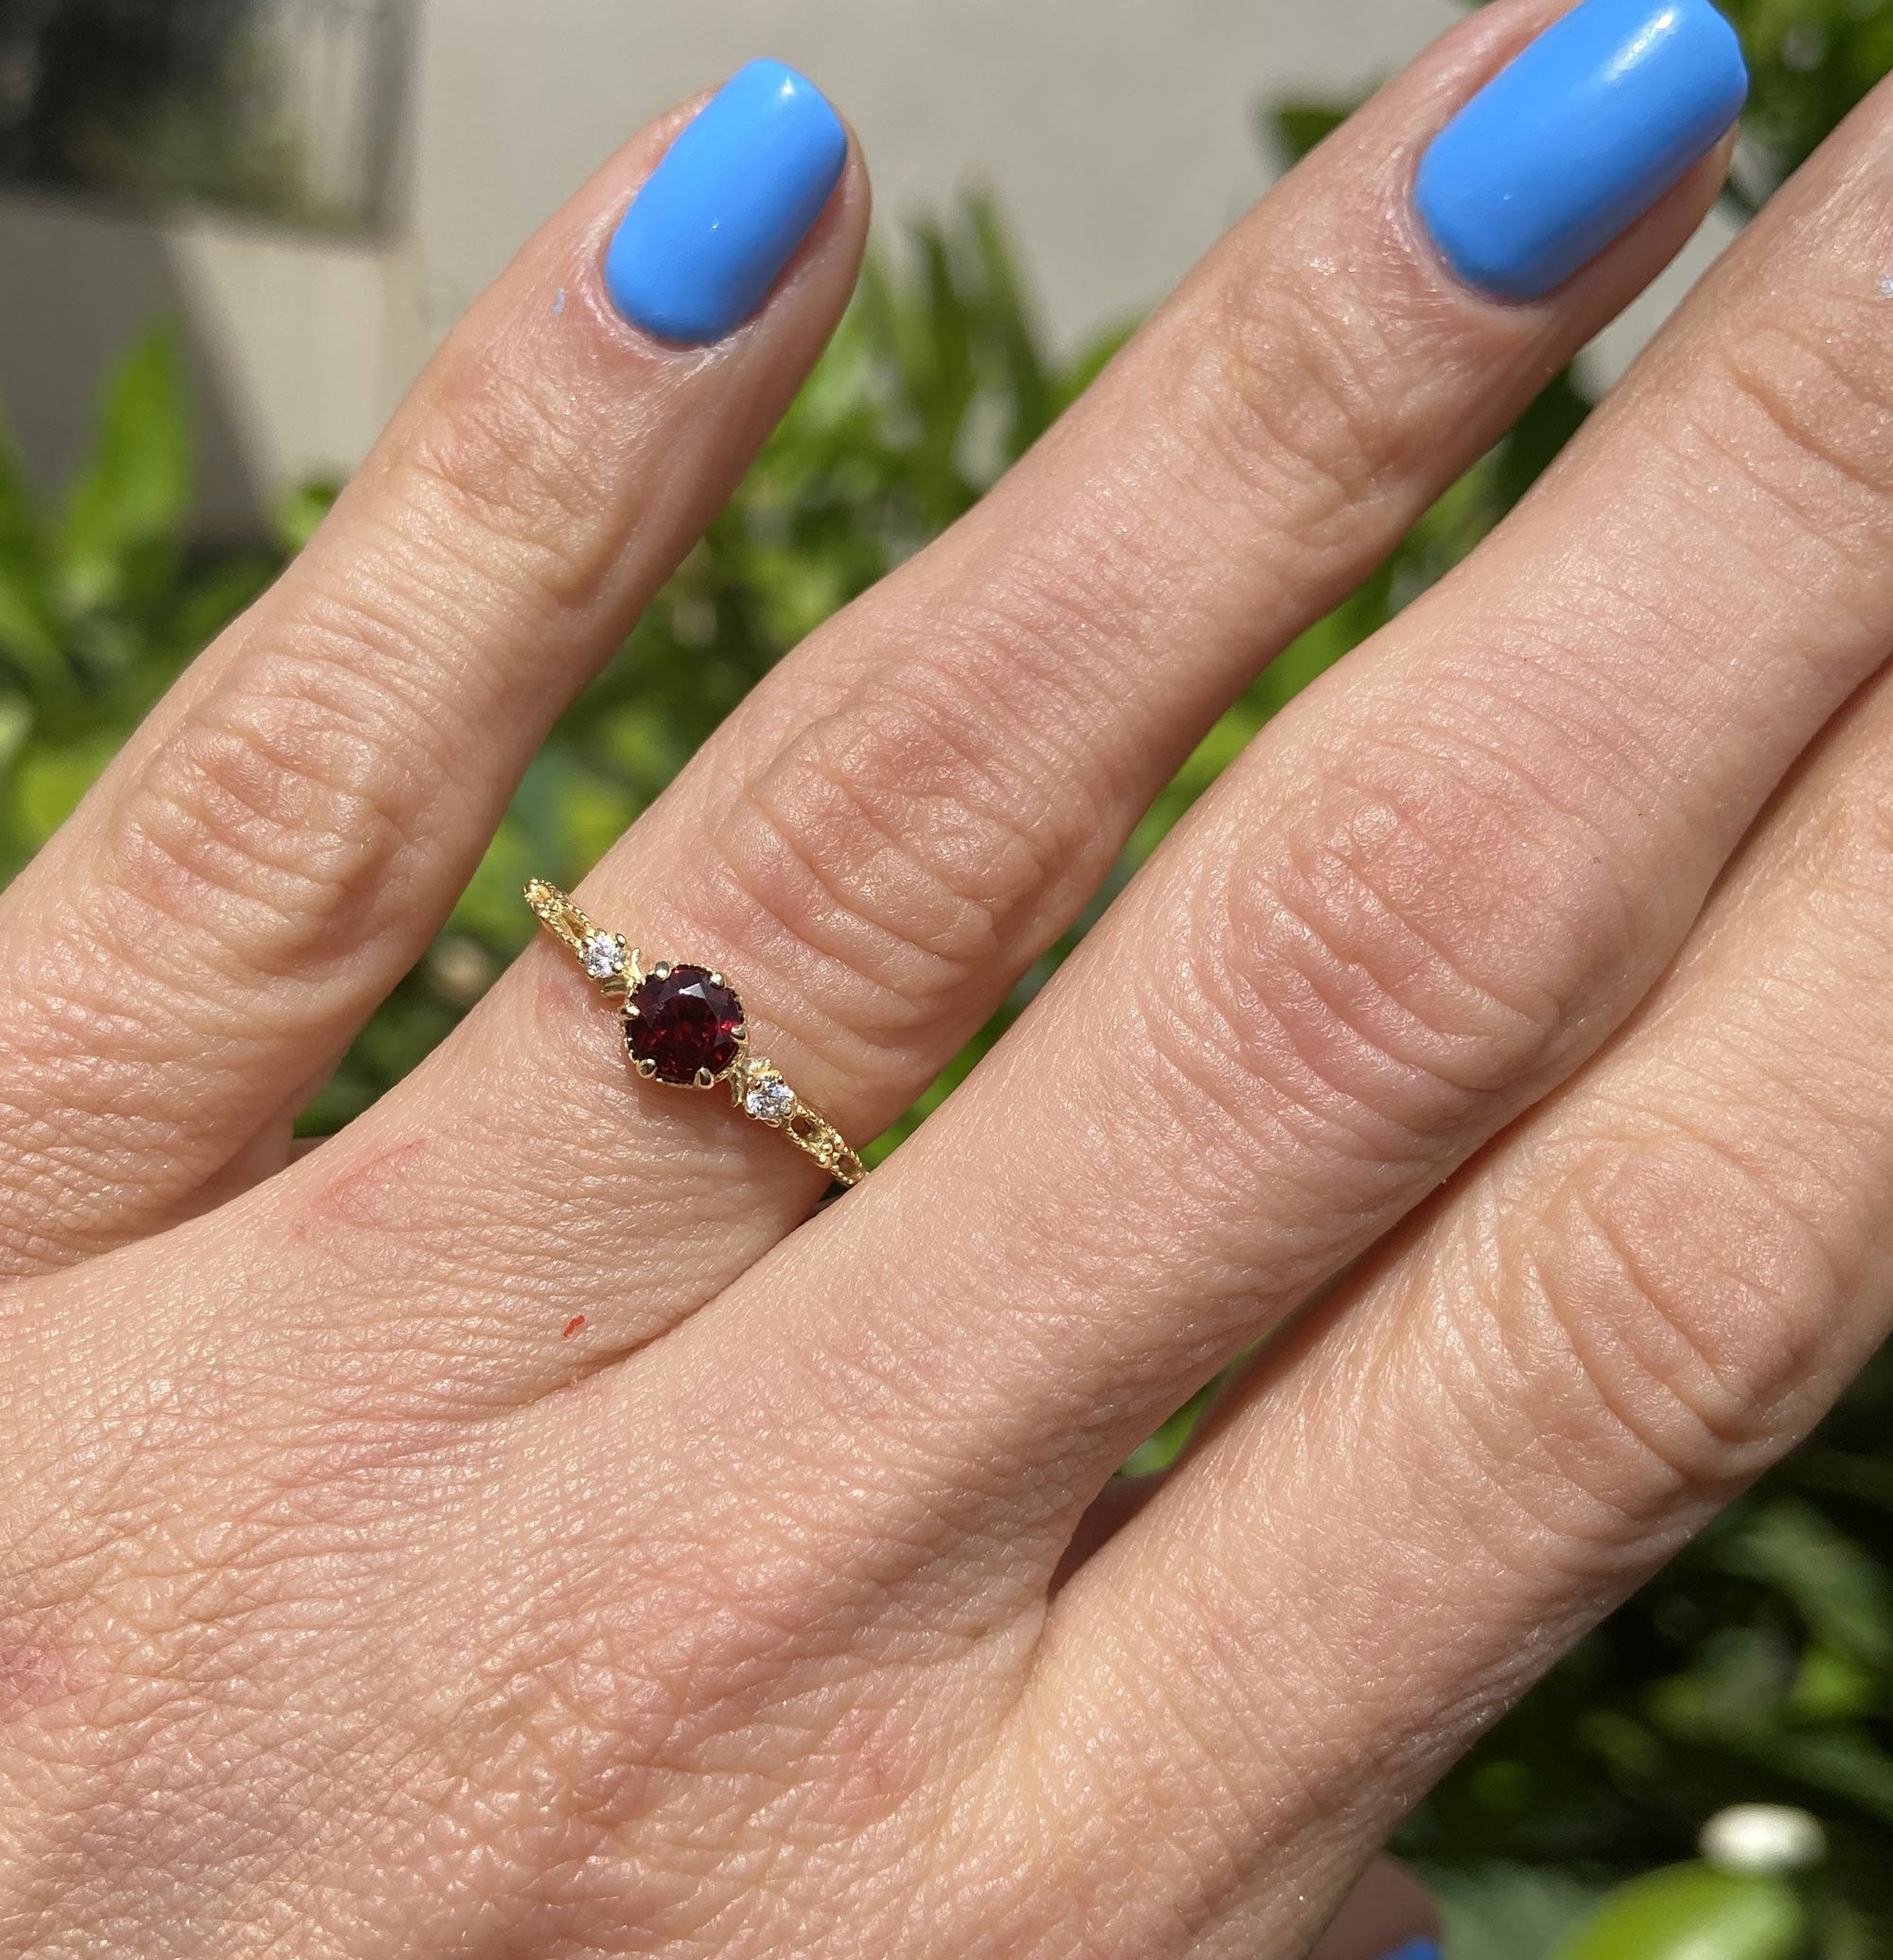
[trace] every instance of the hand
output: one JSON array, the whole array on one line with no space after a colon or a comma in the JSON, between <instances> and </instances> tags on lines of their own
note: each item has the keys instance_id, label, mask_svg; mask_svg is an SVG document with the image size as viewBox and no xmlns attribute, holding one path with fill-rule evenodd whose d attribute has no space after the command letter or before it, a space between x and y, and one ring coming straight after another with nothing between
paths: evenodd
<instances>
[{"instance_id":1,"label":"hand","mask_svg":"<svg viewBox=\"0 0 1893 1960\"><path fill-rule=\"evenodd\" d=\"M1873 678L1893 637L1892 96L1876 96L1756 223L1512 521L1265 730L946 1107L862 1186L817 1217L818 1172L728 1101L638 1083L590 980L544 936L427 1064L345 1133L292 1161L288 1118L442 921L538 740L722 500L844 304L867 219L865 177L795 84L796 142L759 178L752 126L725 106L692 168L741 165L734 265L605 240L688 113L644 132L541 233L452 338L304 556L197 664L7 898L0 945L0 1249L7 1261L0 1948L18 1954L1129 1959L1304 1953L1396 1820L1476 1731L1815 1416L1886 1330L1893 1174L1893 692ZM1335 602L1689 234L1715 193L1726 145L1685 172L1574 276L1540 298L1414 219L1415 162L1460 104L1548 22L1552 0L1498 0L1424 55L1230 234L1054 433L967 520L786 660L579 891L593 917L740 987L756 1048L858 1143L899 1113L1088 901L1151 798L1258 665ZM1168 1410L1300 1307L1135 1515L1110 1474ZM638 222L687 226L691 185L673 170ZM1411 1913L1345 1934L1350 1960L1424 1927Z\"/></svg>"}]
</instances>

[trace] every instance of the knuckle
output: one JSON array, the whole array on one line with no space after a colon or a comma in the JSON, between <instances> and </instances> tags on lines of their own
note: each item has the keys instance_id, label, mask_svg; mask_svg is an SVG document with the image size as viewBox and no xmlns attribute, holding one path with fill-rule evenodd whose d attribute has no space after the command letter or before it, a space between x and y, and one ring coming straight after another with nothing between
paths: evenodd
<instances>
[{"instance_id":1,"label":"knuckle","mask_svg":"<svg viewBox=\"0 0 1893 1960\"><path fill-rule=\"evenodd\" d=\"M851 1643L862 1654L873 1648L859 1585L845 1580L797 1526L746 1496L753 1518L712 1521L699 1495L667 1527L648 1530L634 1554L636 1583L601 1585L599 1575L556 1560L540 1579L536 1622L511 1641L498 1672L540 1685L525 1713L549 1747L581 1767L588 1822L604 1833L618 1830L648 1802L652 1769L703 1767L703 1746L713 1738L765 1734L799 1720L781 1701L781 1685L819 1655ZM522 1713L510 1696L490 1714L510 1731Z\"/></svg>"},{"instance_id":2,"label":"knuckle","mask_svg":"<svg viewBox=\"0 0 1893 1960\"><path fill-rule=\"evenodd\" d=\"M1833 495L1837 485L1881 503L1893 494L1893 444L1886 436L1893 407L1893 368L1886 361L1884 320L1863 301L1829 293L1796 318L1772 317L1724 344L1696 414L1698 432L1737 456L1749 477L1794 510L1804 512L1827 535L1834 531Z\"/></svg>"},{"instance_id":3,"label":"knuckle","mask_svg":"<svg viewBox=\"0 0 1893 1960\"><path fill-rule=\"evenodd\" d=\"M1375 308L1356 304L1343 283L1301 282L1259 294L1251 281L1240 278L1223 287L1185 385L1196 410L1186 417L1194 439L1205 435L1239 482L1293 510L1297 534L1318 543L1323 522L1383 492L1388 475L1404 468L1410 420L1389 395L1412 365L1411 353L1393 345Z\"/></svg>"},{"instance_id":4,"label":"knuckle","mask_svg":"<svg viewBox=\"0 0 1893 1960\"><path fill-rule=\"evenodd\" d=\"M1871 748L1851 757L1855 767L1843 768L1800 827L1795 843L1809 885L1816 892L1832 895L1849 909L1850 926L1884 939L1888 900L1893 897L1893 782Z\"/></svg>"},{"instance_id":5,"label":"knuckle","mask_svg":"<svg viewBox=\"0 0 1893 1960\"><path fill-rule=\"evenodd\" d=\"M560 605L580 605L588 599L612 562L605 544L631 521L616 498L601 493L596 427L582 421L575 403L554 397L534 374L499 371L487 363L467 377L449 376L421 425L394 459L389 485L412 552L445 565L473 569L506 589L546 595Z\"/></svg>"},{"instance_id":6,"label":"knuckle","mask_svg":"<svg viewBox=\"0 0 1893 1960\"><path fill-rule=\"evenodd\" d=\"M287 972L321 957L330 941L350 949L398 894L398 867L440 774L410 717L373 682L330 664L271 660L259 676L215 695L161 742L134 777L113 834L112 883L118 892L195 931L207 931L240 948L246 966Z\"/></svg>"},{"instance_id":7,"label":"knuckle","mask_svg":"<svg viewBox=\"0 0 1893 1960\"><path fill-rule=\"evenodd\" d=\"M1008 957L1047 892L1099 833L1095 811L1034 745L997 732L1008 717L1005 703L986 697L966 663L937 656L874 672L871 683L852 686L757 768L747 772L710 821L709 836L721 893L709 901L740 915L720 928L753 945L758 918L784 963L825 968L823 986L803 991L841 1002L839 1017L853 1029L929 1022L978 974Z\"/></svg>"},{"instance_id":8,"label":"knuckle","mask_svg":"<svg viewBox=\"0 0 1893 1960\"><path fill-rule=\"evenodd\" d=\"M1814 1228L1723 1144L1672 1124L1654 1134L1641 1122L1632 1137L1595 1142L1510 1231L1495 1275L1505 1300L1494 1312L1522 1333L1548 1371L1530 1397L1545 1417L1537 1434L1562 1438L1566 1476L1616 1515L1657 1516L1672 1509L1678 1492L1712 1491L1755 1473L1783 1439L1783 1406L1808 1380L1839 1312L1839 1277Z\"/></svg>"},{"instance_id":9,"label":"knuckle","mask_svg":"<svg viewBox=\"0 0 1893 1960\"><path fill-rule=\"evenodd\" d=\"M1191 906L1191 993L1210 1013L1207 1051L1236 1095L1259 1097L1256 1118L1276 1124L1290 1106L1299 1129L1312 1122L1353 1155L1405 1158L1490 1121L1495 1101L1510 1100L1560 1066L1581 1010L1624 963L1622 913L1591 830L1501 763L1442 746L1373 739L1283 805L1287 814L1258 839L1225 854Z\"/></svg>"}]
</instances>

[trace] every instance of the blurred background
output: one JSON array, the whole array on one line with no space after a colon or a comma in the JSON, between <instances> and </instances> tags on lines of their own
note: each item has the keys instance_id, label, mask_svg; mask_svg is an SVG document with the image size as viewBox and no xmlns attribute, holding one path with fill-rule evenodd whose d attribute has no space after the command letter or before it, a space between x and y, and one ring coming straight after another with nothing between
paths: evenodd
<instances>
[{"instance_id":1,"label":"blurred background","mask_svg":"<svg viewBox=\"0 0 1893 1960\"><path fill-rule=\"evenodd\" d=\"M858 124L877 184L877 240L858 299L826 358L733 502L606 672L556 728L449 927L368 1028L303 1123L314 1135L348 1121L442 1036L528 936L519 889L529 872L575 880L761 673L808 629L964 510L1087 382L1129 327L1228 222L1365 92L1458 15L1447 0L0 0L0 878L38 848L178 668L298 549L440 335L540 219L641 121L765 51L806 68ZM1452 1960L1893 1960L1893 1357L1882 1356L1821 1433L1556 1670L1418 1810L1400 1840L1444 1903ZM1732 188L1682 261L1428 514L1368 587L1294 645L1225 716L1140 828L1102 904L1269 713L1465 554L1522 494L1679 294L1893 59L1893 0L1729 0L1756 80ZM1027 976L992 1026L870 1155L883 1156L946 1094L1069 949L1070 940ZM1125 1469L1159 1471L1189 1433L1185 1408Z\"/></svg>"},{"instance_id":2,"label":"blurred background","mask_svg":"<svg viewBox=\"0 0 1893 1960\"><path fill-rule=\"evenodd\" d=\"M657 0L5 0L0 9L0 274L14 301L0 318L0 386L35 482L57 483L79 452L100 364L159 309L188 324L202 453L199 532L240 536L282 484L358 461L432 346L542 218L633 128L766 49L813 74L858 123L887 215L936 208L964 184L1000 188L1053 346L1063 348L1159 297L1267 180L1274 161L1254 140L1254 104L1280 96L1348 97L1397 66L1453 17L1453 0L1331 0L1319 9L1237 0L727 0L713 9Z\"/></svg>"}]
</instances>

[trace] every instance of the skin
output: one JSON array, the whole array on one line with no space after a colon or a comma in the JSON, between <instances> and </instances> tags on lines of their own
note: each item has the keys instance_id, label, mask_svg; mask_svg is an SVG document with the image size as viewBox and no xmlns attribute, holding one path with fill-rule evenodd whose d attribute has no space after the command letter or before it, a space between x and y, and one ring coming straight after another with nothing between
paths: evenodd
<instances>
[{"instance_id":1,"label":"skin","mask_svg":"<svg viewBox=\"0 0 1893 1960\"><path fill-rule=\"evenodd\" d=\"M813 1218L819 1174L728 1104L629 1082L611 1018L559 947L536 944L426 1066L343 1135L292 1160L288 1117L439 924L538 740L723 498L845 303L868 214L859 159L759 317L711 351L659 347L612 315L597 283L604 238L689 108L641 134L542 231L442 351L307 554L196 665L0 906L0 1216L9 1446L0 1459L0 1951L383 1960L381 1956L1368 1960L1431 1923L1411 1881L1371 1862L1395 1821L1484 1723L1812 1421L1888 1330L1893 1196L1893 337L1878 280L1893 251L1893 95L1881 91L1753 225L1532 496L1485 546L1282 714L1198 805L953 1102L855 1193ZM783 662L578 893L646 949L722 966L744 991L756 1046L857 1140L898 1112L1086 902L1146 803L1229 697L1341 593L1684 239L1715 194L1717 157L1549 301L1500 308L1457 286L1414 227L1407 188L1424 141L1556 9L1500 0L1436 44L1231 232L1077 407L978 511ZM1162 1487L1125 1493L1111 1470L1198 1383L1280 1326Z\"/></svg>"}]
</instances>

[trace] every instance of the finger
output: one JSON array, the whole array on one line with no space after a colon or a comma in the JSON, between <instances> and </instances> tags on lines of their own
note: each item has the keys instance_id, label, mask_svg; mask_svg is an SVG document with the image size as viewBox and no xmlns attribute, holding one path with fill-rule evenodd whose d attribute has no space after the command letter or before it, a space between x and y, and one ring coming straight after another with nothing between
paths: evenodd
<instances>
[{"instance_id":1,"label":"finger","mask_svg":"<svg viewBox=\"0 0 1893 1960\"><path fill-rule=\"evenodd\" d=\"M1893 345L1873 273L1893 236L1886 162L1893 91L1882 90L1758 224L1513 521L1353 661L1299 697L1240 758L968 1082L865 1186L666 1340L666 1365L705 1382L712 1354L739 1352L787 1403L827 1410L824 1445L847 1455L867 1432L911 1480L890 1472L889 1514L959 1515L973 1557L1037 1530L1048 1565L1114 1463L1200 1383L1384 1233L1489 1138L1581 1063L1666 966L1728 854L1794 758L1893 642L1893 453L1877 403L1893 395ZM783 1466L738 1381L705 1393L700 1418L743 1439L729 1473L764 1486ZM651 1421L646 1386L630 1371L623 1421Z\"/></svg>"},{"instance_id":2,"label":"finger","mask_svg":"<svg viewBox=\"0 0 1893 1960\"><path fill-rule=\"evenodd\" d=\"M1053 1750L1109 1750L1134 1722L1139 1761L1161 1760L1168 1789L1217 1792L1205 1813L1179 1820L1179 1839L1269 1845L1293 1882L1324 1885L1568 1645L1811 1426L1893 1326L1893 890L1885 846L1893 809L1893 680L1884 675L1834 731L1731 872L1681 961L1634 1023L1566 1088L1536 1109L1261 1368L1149 1508L1062 1592L1045 1638L1040 1716L1054 1708ZM1277 1881L1262 1874L1242 1913L1265 1914ZM1150 1792L1132 1787L1123 1798L1126 1825ZM1156 1704L1168 1740L1151 1740Z\"/></svg>"},{"instance_id":3,"label":"finger","mask_svg":"<svg viewBox=\"0 0 1893 1960\"><path fill-rule=\"evenodd\" d=\"M1379 1858L1369 1867L1310 1954L1308 1960L1442 1960L1438 1945L1439 1920L1429 1897L1412 1873L1392 1859Z\"/></svg>"},{"instance_id":4,"label":"finger","mask_svg":"<svg viewBox=\"0 0 1893 1960\"><path fill-rule=\"evenodd\" d=\"M1238 227L1073 413L968 521L787 661L585 887L587 909L646 947L722 968L743 989L753 1046L849 1135L867 1135L907 1103L1074 913L1159 786L1256 666L1364 574L1446 481L1491 441L1553 369L1671 254L1710 197L1718 162L1689 180L1618 248L1542 307L1498 307L1458 285L1414 228L1406 192L1424 136L1548 10L1531 0L1494 9L1445 40ZM821 1180L778 1137L733 1120L728 1099L628 1089L617 1030L551 945L509 976L414 1083L274 1194L298 1223L339 1216L326 1192L355 1192L342 1216L432 1222L443 1312L465 1338L465 1248L476 1240L500 1271L559 1271L564 1313L525 1324L504 1293L492 1301L491 1335L520 1354L502 1392L529 1393L571 1373L558 1328L583 1311L586 1354L620 1352L709 1296L807 1210ZM403 1323L426 1343L410 1280ZM338 1258L370 1257L360 1238L337 1242Z\"/></svg>"},{"instance_id":5,"label":"finger","mask_svg":"<svg viewBox=\"0 0 1893 1960\"><path fill-rule=\"evenodd\" d=\"M279 1165L295 1104L440 926L549 722L610 652L724 497L812 361L847 297L862 244L868 189L831 110L788 70L758 63L700 111L671 114L635 138L534 239L447 343L315 539L278 584L191 668L63 829L0 903L0 1270L18 1272L76 1258L149 1228L190 1203L252 1139ZM752 236L691 260L676 178L650 174L687 122L690 168L746 171ZM722 334L714 348L662 343L619 313L604 285L608 229L632 198L650 239L627 222L610 255L616 297L666 333ZM738 325L756 285L789 252L794 259L755 319Z\"/></svg>"}]
</instances>

